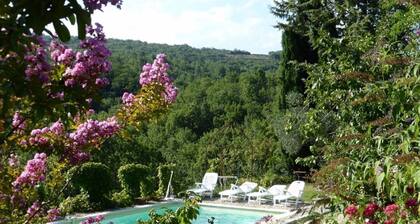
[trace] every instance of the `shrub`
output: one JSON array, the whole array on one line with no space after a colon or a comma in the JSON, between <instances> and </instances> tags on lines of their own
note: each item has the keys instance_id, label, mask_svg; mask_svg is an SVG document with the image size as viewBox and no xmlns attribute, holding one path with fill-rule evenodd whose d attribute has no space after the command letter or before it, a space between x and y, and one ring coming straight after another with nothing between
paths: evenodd
<instances>
[{"instance_id":1,"label":"shrub","mask_svg":"<svg viewBox=\"0 0 420 224\"><path fill-rule=\"evenodd\" d=\"M112 196L111 200L119 207L127 207L132 205L133 203L134 202L132 197L124 190L121 190L123 191L113 193Z\"/></svg>"},{"instance_id":2,"label":"shrub","mask_svg":"<svg viewBox=\"0 0 420 224\"><path fill-rule=\"evenodd\" d=\"M275 184L288 184L292 182L293 181L293 177L289 175L279 175L271 171L268 171L261 180L260 182L262 186L271 186Z\"/></svg>"},{"instance_id":3,"label":"shrub","mask_svg":"<svg viewBox=\"0 0 420 224\"><path fill-rule=\"evenodd\" d=\"M62 215L75 213L76 212L84 212L92 210L92 209L89 202L89 196L87 192L83 191L81 193L73 197L68 197L60 203L59 207L62 214Z\"/></svg>"},{"instance_id":4,"label":"shrub","mask_svg":"<svg viewBox=\"0 0 420 224\"><path fill-rule=\"evenodd\" d=\"M158 197L162 197L165 196L166 191L168 184L170 178L171 172L175 167L175 165L173 164L163 164L165 165L160 165L158 168L158 172L157 176L159 181L158 190L157 189L156 194Z\"/></svg>"},{"instance_id":5,"label":"shrub","mask_svg":"<svg viewBox=\"0 0 420 224\"><path fill-rule=\"evenodd\" d=\"M175 211L170 209L166 209L162 214L162 212L158 212L153 209L149 212L150 219L145 221L138 220L137 224L147 224L170 223L174 223L191 224L193 220L195 220L199 214L199 207L198 203L200 198L188 198L184 200L184 205Z\"/></svg>"},{"instance_id":6,"label":"shrub","mask_svg":"<svg viewBox=\"0 0 420 224\"><path fill-rule=\"evenodd\" d=\"M69 171L72 179L71 182L73 186L77 189L86 191L89 196L89 201L95 203L99 203L107 201L107 195L112 189L113 185L113 181L111 173L109 168L105 165L100 163L88 162L73 170Z\"/></svg>"},{"instance_id":7,"label":"shrub","mask_svg":"<svg viewBox=\"0 0 420 224\"><path fill-rule=\"evenodd\" d=\"M121 184L121 187L132 197L136 197L140 196L140 192L142 192L142 196L147 196L144 194L150 193L151 183L150 178L148 179L150 173L150 169L146 166L141 164L126 164L128 165L121 166L118 170L118 178Z\"/></svg>"}]
</instances>

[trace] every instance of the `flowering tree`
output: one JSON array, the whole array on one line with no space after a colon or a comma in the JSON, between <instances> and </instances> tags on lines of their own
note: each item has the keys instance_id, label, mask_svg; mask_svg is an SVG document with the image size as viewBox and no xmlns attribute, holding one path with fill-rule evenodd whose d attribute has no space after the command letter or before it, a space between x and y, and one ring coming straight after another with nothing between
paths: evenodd
<instances>
[{"instance_id":1,"label":"flowering tree","mask_svg":"<svg viewBox=\"0 0 420 224\"><path fill-rule=\"evenodd\" d=\"M86 162L104 140L116 134L129 125L138 125L140 121L150 120L166 111L169 105L175 101L177 91L167 73L169 66L165 61L165 54L159 54L153 64L144 65L139 82L141 87L138 93L125 93L122 98L123 103L120 111L117 115L101 121L90 118L94 112L91 108L92 102L99 99L99 91L110 82L105 76L111 69L109 58L111 53L107 48L103 28L100 24L90 25L90 14L108 4L114 5L120 8L122 0L84 0L84 9L76 0L52 1L7 2L0 6L5 15L1 21L0 39L2 43L0 50L0 183L0 223L21 223L51 221L60 216L60 211L56 208L62 194L70 181L63 178L63 173L73 166ZM62 22L64 17L74 24L77 20L80 42L78 51L62 43L60 39L65 41L70 38L69 32ZM44 31L53 34L44 27L52 22L59 39L55 38L47 44L40 34Z\"/></svg>"}]
</instances>

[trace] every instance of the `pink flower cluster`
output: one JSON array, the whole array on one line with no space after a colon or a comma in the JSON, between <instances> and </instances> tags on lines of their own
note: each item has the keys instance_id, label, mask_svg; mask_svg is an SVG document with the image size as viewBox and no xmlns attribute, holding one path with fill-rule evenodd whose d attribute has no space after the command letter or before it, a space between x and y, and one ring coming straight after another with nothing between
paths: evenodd
<instances>
[{"instance_id":1,"label":"pink flower cluster","mask_svg":"<svg viewBox=\"0 0 420 224\"><path fill-rule=\"evenodd\" d=\"M108 79L100 76L101 74L109 72L111 69L111 62L107 59L111 56L111 52L108 49L105 44L106 43L105 36L103 32L103 28L100 24L96 23L96 29L89 25L87 28L88 37L80 43L80 47L84 50L75 54L74 64L68 67L64 75L65 85L71 87L79 85L83 88L94 85L101 87L108 85L109 83ZM72 59L74 54L73 52L67 51L61 45L56 45L54 52L58 52L56 56L54 53L53 60L55 57L57 61L66 61Z\"/></svg>"},{"instance_id":2,"label":"pink flower cluster","mask_svg":"<svg viewBox=\"0 0 420 224\"><path fill-rule=\"evenodd\" d=\"M31 131L31 135L29 139L29 143L32 145L39 146L45 146L49 145L50 141L50 136L48 135L53 135L60 136L64 134L64 126L61 121L58 121L53 123L50 127L45 127L41 129L35 129Z\"/></svg>"},{"instance_id":3,"label":"pink flower cluster","mask_svg":"<svg viewBox=\"0 0 420 224\"><path fill-rule=\"evenodd\" d=\"M406 200L405 204L407 208L409 208L414 207L418 205L417 199L414 198L410 198Z\"/></svg>"},{"instance_id":4,"label":"pink flower cluster","mask_svg":"<svg viewBox=\"0 0 420 224\"><path fill-rule=\"evenodd\" d=\"M11 154L8 160L8 163L10 167L17 167L19 165L19 161L18 157L14 154Z\"/></svg>"},{"instance_id":5,"label":"pink flower cluster","mask_svg":"<svg viewBox=\"0 0 420 224\"><path fill-rule=\"evenodd\" d=\"M352 217L357 216L358 210L357 206L353 204L350 205L344 210L345 214L349 216L350 217Z\"/></svg>"},{"instance_id":6,"label":"pink flower cluster","mask_svg":"<svg viewBox=\"0 0 420 224\"><path fill-rule=\"evenodd\" d=\"M49 47L51 59L55 62L59 64L62 64L67 66L71 65L73 61L75 58L75 52L70 48L61 43L56 40L52 40Z\"/></svg>"},{"instance_id":7,"label":"pink flower cluster","mask_svg":"<svg viewBox=\"0 0 420 224\"><path fill-rule=\"evenodd\" d=\"M24 58L27 63L28 63L25 71L26 79L28 80L32 80L33 78L37 78L43 83L48 83L50 79L50 73L51 67L47 59L47 53L44 47L45 47L45 43L42 37L38 37L38 44L32 44L29 48L27 53Z\"/></svg>"},{"instance_id":8,"label":"pink flower cluster","mask_svg":"<svg viewBox=\"0 0 420 224\"><path fill-rule=\"evenodd\" d=\"M70 145L66 155L70 163L75 164L79 164L86 161L90 159L90 154L81 150L87 145L92 145L96 146L104 138L110 137L120 130L120 126L117 121L115 117L111 117L104 121L99 121L90 119L83 123L78 126L77 130L69 134Z\"/></svg>"},{"instance_id":9,"label":"pink flower cluster","mask_svg":"<svg viewBox=\"0 0 420 224\"><path fill-rule=\"evenodd\" d=\"M123 97L122 95L122 100L123 104L127 106L131 106L134 102L135 101L135 97L134 94L128 92L124 92Z\"/></svg>"},{"instance_id":10,"label":"pink flower cluster","mask_svg":"<svg viewBox=\"0 0 420 224\"><path fill-rule=\"evenodd\" d=\"M27 210L27 216L30 217L34 217L36 213L37 213L40 208L40 203L37 201L33 203Z\"/></svg>"},{"instance_id":11,"label":"pink flower cluster","mask_svg":"<svg viewBox=\"0 0 420 224\"><path fill-rule=\"evenodd\" d=\"M419 204L416 198L408 198L405 202L405 206L408 210L401 209L401 207L394 203L388 205L384 207L382 211L386 217L385 224L392 224L396 223L396 220L400 218L405 219L408 215L410 210L416 217L417 211L417 205ZM364 223L376 224L378 220L375 220L375 216L382 210L376 203L368 203L365 207L363 211L363 216L360 217L366 218ZM345 208L344 213L351 219L359 216L359 214L357 205L351 204Z\"/></svg>"},{"instance_id":12,"label":"pink flower cluster","mask_svg":"<svg viewBox=\"0 0 420 224\"><path fill-rule=\"evenodd\" d=\"M363 210L363 215L366 217L372 217L376 212L379 208L379 206L377 204L373 203L368 203L364 211Z\"/></svg>"},{"instance_id":13,"label":"pink flower cluster","mask_svg":"<svg viewBox=\"0 0 420 224\"><path fill-rule=\"evenodd\" d=\"M162 85L165 89L164 95L165 99L168 103L172 103L175 101L177 94L177 90L167 72L170 64L166 63L166 58L165 54L158 54L152 65L148 63L144 65L140 74L139 81L139 85L146 85L152 83L158 83Z\"/></svg>"},{"instance_id":14,"label":"pink flower cluster","mask_svg":"<svg viewBox=\"0 0 420 224\"><path fill-rule=\"evenodd\" d=\"M25 185L26 184L32 186L33 186L45 180L45 176L47 167L47 155L44 153L36 153L33 159L28 161L23 172L20 175L12 184L15 190L19 190L21 186Z\"/></svg>"},{"instance_id":15,"label":"pink flower cluster","mask_svg":"<svg viewBox=\"0 0 420 224\"><path fill-rule=\"evenodd\" d=\"M25 120L23 116L18 112L15 112L13 117L12 124L13 129L17 132L24 130L26 126Z\"/></svg>"},{"instance_id":16,"label":"pink flower cluster","mask_svg":"<svg viewBox=\"0 0 420 224\"><path fill-rule=\"evenodd\" d=\"M72 146L76 148L80 148L88 144L95 144L100 142L97 142L103 138L109 137L119 131L120 127L115 117L111 117L104 121L94 120L90 119L83 123L79 125L75 132L68 134L71 141Z\"/></svg>"},{"instance_id":17,"label":"pink flower cluster","mask_svg":"<svg viewBox=\"0 0 420 224\"><path fill-rule=\"evenodd\" d=\"M104 216L103 215L99 215L95 217L90 217L86 220L80 223L81 224L87 224L100 223L104 218Z\"/></svg>"},{"instance_id":18,"label":"pink flower cluster","mask_svg":"<svg viewBox=\"0 0 420 224\"><path fill-rule=\"evenodd\" d=\"M60 217L60 213L61 213L59 209L57 208L53 208L47 211L47 217L49 221L55 221L59 219Z\"/></svg>"},{"instance_id":19,"label":"pink flower cluster","mask_svg":"<svg viewBox=\"0 0 420 224\"><path fill-rule=\"evenodd\" d=\"M70 163L74 165L79 164L80 164L89 160L90 158L90 154L87 152L80 150L82 149L75 148L71 148L66 154L66 156Z\"/></svg>"},{"instance_id":20,"label":"pink flower cluster","mask_svg":"<svg viewBox=\"0 0 420 224\"><path fill-rule=\"evenodd\" d=\"M387 205L384 209L384 214L385 212L386 216L391 217L398 211L399 207L398 205L394 204L389 204L391 205Z\"/></svg>"},{"instance_id":21,"label":"pink flower cluster","mask_svg":"<svg viewBox=\"0 0 420 224\"><path fill-rule=\"evenodd\" d=\"M101 10L102 6L106 6L109 2L112 5L116 6L117 8L121 9L122 1L123 0L84 0L84 3L87 9L91 12L92 12L95 10Z\"/></svg>"}]
</instances>

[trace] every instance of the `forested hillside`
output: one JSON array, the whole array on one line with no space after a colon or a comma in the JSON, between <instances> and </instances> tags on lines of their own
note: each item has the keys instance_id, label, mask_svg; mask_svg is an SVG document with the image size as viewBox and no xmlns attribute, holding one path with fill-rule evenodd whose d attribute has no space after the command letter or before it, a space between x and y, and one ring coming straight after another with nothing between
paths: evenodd
<instances>
[{"instance_id":1,"label":"forested hillside","mask_svg":"<svg viewBox=\"0 0 420 224\"><path fill-rule=\"evenodd\" d=\"M269 184L274 181L287 181L290 176L289 166L300 147L300 142L296 142L295 149L288 148L291 157L284 155L280 140L285 138L281 116L277 91L279 81L276 75L278 65L279 53L274 52L269 55L255 55L239 50L234 51L210 49L197 49L184 45L173 46L135 41L110 39L108 45L113 54L110 58L114 69L110 75L111 84L103 93L103 101L97 109L100 116L106 112L115 113L114 109L121 101L120 96L126 91L135 92L140 68L138 64L144 64L160 51L165 53L171 66L170 73L179 89L179 97L168 113L158 120L143 125L143 130L136 132L129 140L117 137L108 140L95 159L101 162L106 161L113 171L125 163L140 163L151 166L170 163L175 164L177 185L182 185L181 189L201 178L205 171L215 171L222 175L236 175L243 178L254 179ZM299 111L303 102L301 94L293 93L288 96L291 106ZM293 142L293 137L287 136L288 140Z\"/></svg>"}]
</instances>

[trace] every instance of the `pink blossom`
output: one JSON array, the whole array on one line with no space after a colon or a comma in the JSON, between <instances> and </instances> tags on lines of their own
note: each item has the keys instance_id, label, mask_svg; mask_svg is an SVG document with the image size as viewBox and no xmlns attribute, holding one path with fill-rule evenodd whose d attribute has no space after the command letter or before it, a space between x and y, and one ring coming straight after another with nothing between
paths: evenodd
<instances>
[{"instance_id":1,"label":"pink blossom","mask_svg":"<svg viewBox=\"0 0 420 224\"><path fill-rule=\"evenodd\" d=\"M109 80L106 78L96 78L95 83L97 86L101 87L105 86L109 84Z\"/></svg>"},{"instance_id":2,"label":"pink blossom","mask_svg":"<svg viewBox=\"0 0 420 224\"><path fill-rule=\"evenodd\" d=\"M58 121L53 123L50 127L45 127L41 129L35 129L31 131L31 134L29 140L29 144L35 146L49 146L51 143L51 141L54 136L50 136L55 134L55 137L64 135L64 126L61 121Z\"/></svg>"},{"instance_id":3,"label":"pink blossom","mask_svg":"<svg viewBox=\"0 0 420 224\"><path fill-rule=\"evenodd\" d=\"M116 6L119 10L120 9L122 4L122 0L85 0L83 1L87 9L92 12L95 10L101 10L103 6L105 6L109 3L112 5Z\"/></svg>"},{"instance_id":4,"label":"pink blossom","mask_svg":"<svg viewBox=\"0 0 420 224\"><path fill-rule=\"evenodd\" d=\"M31 207L28 208L27 212L27 216L30 217L34 217L36 213L37 213L40 208L40 203L38 201L34 202L31 206Z\"/></svg>"},{"instance_id":5,"label":"pink blossom","mask_svg":"<svg viewBox=\"0 0 420 224\"><path fill-rule=\"evenodd\" d=\"M8 163L10 167L17 167L19 165L19 161L17 156L15 154L11 154L8 160Z\"/></svg>"},{"instance_id":6,"label":"pink blossom","mask_svg":"<svg viewBox=\"0 0 420 224\"><path fill-rule=\"evenodd\" d=\"M52 99L60 99L61 101L64 100L64 92L62 91L60 92L56 92L58 93L52 94L50 95Z\"/></svg>"},{"instance_id":7,"label":"pink blossom","mask_svg":"<svg viewBox=\"0 0 420 224\"><path fill-rule=\"evenodd\" d=\"M384 224L394 224L394 220L393 219L389 219L385 221L384 220Z\"/></svg>"},{"instance_id":8,"label":"pink blossom","mask_svg":"<svg viewBox=\"0 0 420 224\"><path fill-rule=\"evenodd\" d=\"M405 204L407 208L408 206L408 208L411 207L415 207L418 203L416 199L415 198L411 198L407 200Z\"/></svg>"},{"instance_id":9,"label":"pink blossom","mask_svg":"<svg viewBox=\"0 0 420 224\"><path fill-rule=\"evenodd\" d=\"M12 126L15 130L16 131L20 131L25 129L26 127L26 123L24 118L19 112L15 112L13 116L12 125Z\"/></svg>"},{"instance_id":10,"label":"pink blossom","mask_svg":"<svg viewBox=\"0 0 420 224\"><path fill-rule=\"evenodd\" d=\"M91 115L95 114L95 110L93 109L89 109L86 113L86 115L90 116Z\"/></svg>"},{"instance_id":11,"label":"pink blossom","mask_svg":"<svg viewBox=\"0 0 420 224\"><path fill-rule=\"evenodd\" d=\"M356 205L352 204L350 204L344 211L348 216L352 217L357 215L358 209Z\"/></svg>"},{"instance_id":12,"label":"pink blossom","mask_svg":"<svg viewBox=\"0 0 420 224\"><path fill-rule=\"evenodd\" d=\"M80 223L81 224L87 224L100 223L104 218L104 216L103 215L99 215L95 217L90 217L86 220Z\"/></svg>"},{"instance_id":13,"label":"pink blossom","mask_svg":"<svg viewBox=\"0 0 420 224\"><path fill-rule=\"evenodd\" d=\"M135 99L135 97L132 93L126 92L124 92L122 97L122 101L124 105L129 106L130 106L134 103Z\"/></svg>"},{"instance_id":14,"label":"pink blossom","mask_svg":"<svg viewBox=\"0 0 420 224\"><path fill-rule=\"evenodd\" d=\"M377 204L373 203L368 203L366 207L364 211L363 210L363 215L366 217L370 217L374 215L379 208L379 206Z\"/></svg>"},{"instance_id":15,"label":"pink blossom","mask_svg":"<svg viewBox=\"0 0 420 224\"><path fill-rule=\"evenodd\" d=\"M389 217L394 215L399 208L398 205L394 204L389 204L391 205L387 205L384 209L384 213Z\"/></svg>"},{"instance_id":16,"label":"pink blossom","mask_svg":"<svg viewBox=\"0 0 420 224\"><path fill-rule=\"evenodd\" d=\"M175 101L177 94L177 88L174 86L172 81L168 75L167 71L170 67L168 63L166 63L166 54L157 54L156 58L152 64L145 64L142 69L142 72L140 73L139 82L140 85L147 85L153 83L157 83L161 85L165 88L163 95L165 98L166 102L171 103Z\"/></svg>"},{"instance_id":17,"label":"pink blossom","mask_svg":"<svg viewBox=\"0 0 420 224\"><path fill-rule=\"evenodd\" d=\"M49 47L51 59L55 62L59 64L63 64L64 65L69 66L75 58L75 54L74 51L63 44L56 40L52 40Z\"/></svg>"},{"instance_id":18,"label":"pink blossom","mask_svg":"<svg viewBox=\"0 0 420 224\"><path fill-rule=\"evenodd\" d=\"M365 224L377 224L377 221L372 219L369 219L365 221Z\"/></svg>"},{"instance_id":19,"label":"pink blossom","mask_svg":"<svg viewBox=\"0 0 420 224\"><path fill-rule=\"evenodd\" d=\"M89 160L90 155L86 152L81 151L85 146L89 145L93 145L95 146L101 142L105 138L110 137L116 133L120 130L120 126L117 121L116 117L111 117L104 121L94 120L90 119L83 123L78 126L76 130L68 135L70 143L67 153L67 157L71 163L76 164Z\"/></svg>"},{"instance_id":20,"label":"pink blossom","mask_svg":"<svg viewBox=\"0 0 420 224\"><path fill-rule=\"evenodd\" d=\"M34 186L40 182L44 181L45 179L46 172L47 166L47 155L44 153L36 153L33 159L28 161L23 172L20 175L12 184L15 190L19 190L21 186L25 185L26 184L30 186Z\"/></svg>"},{"instance_id":21,"label":"pink blossom","mask_svg":"<svg viewBox=\"0 0 420 224\"><path fill-rule=\"evenodd\" d=\"M24 58L27 63L26 69L25 71L26 79L31 81L34 77L35 78L39 79L42 83L48 83L50 79L50 71L51 67L48 62L46 50L44 49L45 43L45 41L41 38L43 37L37 37L38 41L38 43L37 44L33 43L32 44L29 48L27 53Z\"/></svg>"},{"instance_id":22,"label":"pink blossom","mask_svg":"<svg viewBox=\"0 0 420 224\"><path fill-rule=\"evenodd\" d=\"M49 130L55 134L58 135L62 135L64 132L64 126L63 124L60 120L55 122L50 126Z\"/></svg>"},{"instance_id":23,"label":"pink blossom","mask_svg":"<svg viewBox=\"0 0 420 224\"><path fill-rule=\"evenodd\" d=\"M87 35L86 39L80 42L80 47L83 51L75 53L70 49L61 48L59 56L55 56L59 62L64 61L66 62L68 66L64 74L65 86L71 87L80 86L83 88L87 88L96 86L103 87L109 84L109 80L103 77L99 77L102 73L108 73L111 69L111 62L108 60L111 55L111 53L106 46L105 36L103 32L103 28L100 24L96 23L96 28L90 26L86 27Z\"/></svg>"},{"instance_id":24,"label":"pink blossom","mask_svg":"<svg viewBox=\"0 0 420 224\"><path fill-rule=\"evenodd\" d=\"M55 220L59 219L60 215L60 210L57 208L53 208L47 211L47 216L49 221L57 221Z\"/></svg>"}]
</instances>

